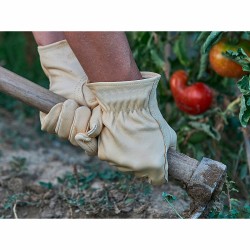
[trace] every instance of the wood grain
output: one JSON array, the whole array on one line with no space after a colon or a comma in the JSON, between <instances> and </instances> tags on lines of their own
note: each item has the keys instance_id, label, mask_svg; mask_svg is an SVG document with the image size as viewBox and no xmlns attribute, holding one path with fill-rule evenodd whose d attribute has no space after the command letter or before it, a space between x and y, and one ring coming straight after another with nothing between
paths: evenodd
<instances>
[{"instance_id":1,"label":"wood grain","mask_svg":"<svg viewBox=\"0 0 250 250\"><path fill-rule=\"evenodd\" d=\"M30 106L34 107L43 112L48 113L52 107L56 104L60 102L64 102L66 99L28 80L0 66L0 91L9 95L25 103Z\"/></svg>"}]
</instances>

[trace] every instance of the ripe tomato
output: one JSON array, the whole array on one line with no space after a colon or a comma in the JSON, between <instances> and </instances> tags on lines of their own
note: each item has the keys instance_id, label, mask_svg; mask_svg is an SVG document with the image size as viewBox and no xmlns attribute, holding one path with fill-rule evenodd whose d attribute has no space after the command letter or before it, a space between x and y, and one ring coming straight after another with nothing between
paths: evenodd
<instances>
[{"instance_id":1,"label":"ripe tomato","mask_svg":"<svg viewBox=\"0 0 250 250\"><path fill-rule=\"evenodd\" d=\"M188 77L185 71L181 70L178 70L171 76L170 81L170 85L173 96L175 100L175 102L178 108L184 112L194 115L200 114L206 111L211 105L213 96L211 90L208 86L201 82L194 83L193 85L187 87L187 83Z\"/></svg>"},{"instance_id":2,"label":"ripe tomato","mask_svg":"<svg viewBox=\"0 0 250 250\"><path fill-rule=\"evenodd\" d=\"M221 40L221 41L214 45L211 49L209 53L209 58L210 64L213 70L219 75L223 77L239 78L243 76L247 72L242 71L242 67L238 64L230 59L221 54L227 51L228 50L237 51L238 48L243 48L245 52L249 55L250 55L250 42L246 40L240 40L240 42L236 45L229 44L226 40Z\"/></svg>"}]
</instances>

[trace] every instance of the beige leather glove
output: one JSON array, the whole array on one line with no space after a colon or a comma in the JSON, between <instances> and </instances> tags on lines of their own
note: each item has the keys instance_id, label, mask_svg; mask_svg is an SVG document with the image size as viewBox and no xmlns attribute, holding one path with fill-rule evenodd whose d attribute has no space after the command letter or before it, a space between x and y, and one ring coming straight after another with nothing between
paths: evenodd
<instances>
[{"instance_id":1,"label":"beige leather glove","mask_svg":"<svg viewBox=\"0 0 250 250\"><path fill-rule=\"evenodd\" d=\"M175 148L177 136L174 131L163 118L159 110L156 97L156 90L160 75L155 73L147 72L142 72L143 80L128 81L120 82L103 82L86 84L94 93L102 110L102 120L104 126L98 140L98 155L101 160L105 160L122 171L133 171L138 177L143 177L147 176L152 184L161 184L168 179L168 169L167 152L169 147Z\"/></svg>"},{"instance_id":2,"label":"beige leather glove","mask_svg":"<svg viewBox=\"0 0 250 250\"><path fill-rule=\"evenodd\" d=\"M42 130L52 133L56 133L60 138L67 139L74 145L80 145L89 155L93 155L97 154L97 141L94 137L98 136L102 128L101 115L101 111L96 99L86 85L88 78L67 42L66 39L52 44L38 47L38 51L40 56L41 65L50 82L50 90L57 94L62 96L69 100L54 106L48 114L40 113L41 126Z\"/></svg>"}]
</instances>

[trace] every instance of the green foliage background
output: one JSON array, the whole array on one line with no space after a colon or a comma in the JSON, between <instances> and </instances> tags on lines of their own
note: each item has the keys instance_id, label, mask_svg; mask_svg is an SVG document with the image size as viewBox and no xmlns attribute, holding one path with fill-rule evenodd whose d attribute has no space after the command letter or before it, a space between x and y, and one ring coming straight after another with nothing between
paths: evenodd
<instances>
[{"instance_id":1,"label":"green foliage background","mask_svg":"<svg viewBox=\"0 0 250 250\"><path fill-rule=\"evenodd\" d=\"M37 50L36 44L33 37L31 32L0 32L0 66L4 67L30 80L43 86L48 88L49 84L48 80L44 74L41 68ZM0 94L0 106L5 108L19 116L29 116L36 115L37 111L18 101L1 93Z\"/></svg>"},{"instance_id":2,"label":"green foliage background","mask_svg":"<svg viewBox=\"0 0 250 250\"><path fill-rule=\"evenodd\" d=\"M229 183L228 190L233 192L232 196L240 201L230 203L230 197L226 211L222 214L214 213L211 217L248 217L249 213L244 210L250 211L248 206L250 182L249 170L242 129L238 116L240 108L239 102L235 101L240 95L235 80L218 76L210 67L208 60L208 53L211 46L224 36L237 40L242 37L249 39L249 32L230 32L226 33L214 32L211 36L210 32L126 32L135 59L140 70L157 72L162 76L158 88L158 100L159 106L165 118L177 133L179 150L199 160L204 156L223 162L228 166ZM0 32L0 65L36 83L48 88L49 83L41 68L35 42L30 32ZM198 81L204 82L214 90L214 102L210 110L200 116L191 116L179 111L175 105L169 86L169 78L174 71L182 68L189 73L189 84ZM4 94L0 93L0 107L8 110L20 118L33 117L38 120L37 111ZM239 192L234 192L233 184ZM234 208L234 215L231 214ZM211 40L207 39L209 35Z\"/></svg>"}]
</instances>

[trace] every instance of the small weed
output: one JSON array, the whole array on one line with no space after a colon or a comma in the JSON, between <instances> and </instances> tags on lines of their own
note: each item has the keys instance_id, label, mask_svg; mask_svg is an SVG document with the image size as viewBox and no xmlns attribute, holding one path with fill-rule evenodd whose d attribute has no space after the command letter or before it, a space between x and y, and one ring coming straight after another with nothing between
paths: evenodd
<instances>
[{"instance_id":1,"label":"small weed","mask_svg":"<svg viewBox=\"0 0 250 250\"><path fill-rule=\"evenodd\" d=\"M183 219L183 218L178 212L175 208L173 204L171 203L176 200L176 197L172 195L165 192L162 193L162 198L163 198L166 203L167 201L167 203L179 218Z\"/></svg>"},{"instance_id":2,"label":"small weed","mask_svg":"<svg viewBox=\"0 0 250 250\"><path fill-rule=\"evenodd\" d=\"M50 182L43 182L41 181L39 182L40 186L41 186L45 188L50 190L54 188L53 184Z\"/></svg>"},{"instance_id":3,"label":"small weed","mask_svg":"<svg viewBox=\"0 0 250 250\"><path fill-rule=\"evenodd\" d=\"M117 171L112 170L108 169L105 169L105 170L98 172L97 176L102 180L107 180L114 181L120 179L123 175L123 174Z\"/></svg>"},{"instance_id":4,"label":"small weed","mask_svg":"<svg viewBox=\"0 0 250 250\"><path fill-rule=\"evenodd\" d=\"M67 188L72 189L77 189L80 191L87 189L90 187L90 183L93 181L96 176L96 174L94 173L89 174L91 175L86 176L81 173L76 174L69 172L70 173L66 173L61 179L61 177L57 177L57 181L61 184L67 185L66 186Z\"/></svg>"},{"instance_id":5,"label":"small weed","mask_svg":"<svg viewBox=\"0 0 250 250\"><path fill-rule=\"evenodd\" d=\"M95 179L97 174L95 172L87 175L82 173L78 171L76 166L74 164L73 168L73 172L68 172L62 177L57 177L57 180L59 184L61 184L63 189L60 195L64 201L65 200L69 205L77 207L81 209L81 208L85 203L84 194L82 194L82 191L88 189L93 180Z\"/></svg>"},{"instance_id":6,"label":"small weed","mask_svg":"<svg viewBox=\"0 0 250 250\"><path fill-rule=\"evenodd\" d=\"M4 211L11 211L11 214L5 215L4 215L0 218L8 218L12 217L12 212L14 216L14 218L18 218L17 211L17 206L37 206L37 208L40 204L40 201L36 202L31 202L27 200L29 194L27 193L18 193L8 196L0 207L0 213Z\"/></svg>"},{"instance_id":7,"label":"small weed","mask_svg":"<svg viewBox=\"0 0 250 250\"><path fill-rule=\"evenodd\" d=\"M15 155L9 163L13 171L18 173L21 172L25 172L23 171L27 170L27 163L26 158L19 157L15 157Z\"/></svg>"},{"instance_id":8,"label":"small weed","mask_svg":"<svg viewBox=\"0 0 250 250\"><path fill-rule=\"evenodd\" d=\"M250 204L248 203L245 204L235 199L232 201L232 205L231 209L226 205L224 205L222 209L216 208L218 207L213 207L210 212L208 216L208 218L215 218L219 219L223 218L228 219L247 218L250 218Z\"/></svg>"},{"instance_id":9,"label":"small weed","mask_svg":"<svg viewBox=\"0 0 250 250\"><path fill-rule=\"evenodd\" d=\"M64 196L65 201L71 205L72 206L76 207L81 208L85 203L84 197L80 196L74 197L68 197Z\"/></svg>"},{"instance_id":10,"label":"small weed","mask_svg":"<svg viewBox=\"0 0 250 250\"><path fill-rule=\"evenodd\" d=\"M245 203L245 204L237 199L233 198L232 199L232 194L236 192L240 192L235 188L235 182L231 181L227 179L225 183L225 186L226 190L221 192L221 196L220 198L225 201L223 207L219 208L215 206L212 208L208 216L208 218L225 218L229 219L240 218L250 218L250 205L249 203Z\"/></svg>"},{"instance_id":11,"label":"small weed","mask_svg":"<svg viewBox=\"0 0 250 250\"><path fill-rule=\"evenodd\" d=\"M133 198L128 198L125 200L125 204L131 204L136 200Z\"/></svg>"},{"instance_id":12,"label":"small weed","mask_svg":"<svg viewBox=\"0 0 250 250\"><path fill-rule=\"evenodd\" d=\"M5 210L12 209L15 203L16 204L17 202L21 202L19 201L27 194L23 193L17 193L19 194L15 194L8 197L6 201L3 205L3 209Z\"/></svg>"}]
</instances>

